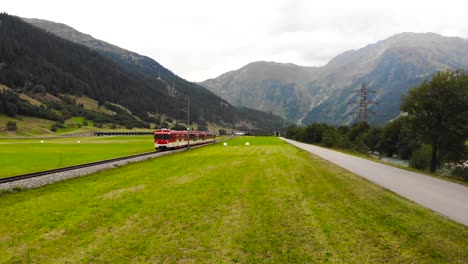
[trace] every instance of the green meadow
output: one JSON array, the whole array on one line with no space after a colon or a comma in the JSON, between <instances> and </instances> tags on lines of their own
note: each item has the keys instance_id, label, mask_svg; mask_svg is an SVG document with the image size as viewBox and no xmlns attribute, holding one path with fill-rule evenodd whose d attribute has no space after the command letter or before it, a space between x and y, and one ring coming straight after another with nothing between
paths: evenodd
<instances>
[{"instance_id":1,"label":"green meadow","mask_svg":"<svg viewBox=\"0 0 468 264\"><path fill-rule=\"evenodd\" d=\"M468 263L468 228L421 207L354 175L347 171L274 138L241 137L228 141L228 147L220 143L121 167L31 190L0 196L0 262L6 263L292 263Z\"/></svg>"},{"instance_id":2,"label":"green meadow","mask_svg":"<svg viewBox=\"0 0 468 264\"><path fill-rule=\"evenodd\" d=\"M154 145L152 135L145 136L126 136L104 137L57 138L14 139L0 139L0 178L5 177L73 165L100 160L140 153L154 151Z\"/></svg>"}]
</instances>

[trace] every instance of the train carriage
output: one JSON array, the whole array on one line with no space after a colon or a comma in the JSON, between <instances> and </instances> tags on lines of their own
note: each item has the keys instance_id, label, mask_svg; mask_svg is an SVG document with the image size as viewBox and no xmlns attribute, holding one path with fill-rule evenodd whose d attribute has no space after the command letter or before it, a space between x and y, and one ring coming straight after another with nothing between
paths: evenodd
<instances>
[{"instance_id":1,"label":"train carriage","mask_svg":"<svg viewBox=\"0 0 468 264\"><path fill-rule=\"evenodd\" d=\"M202 131L182 131L166 129L159 129L154 132L154 142L156 150L169 149L177 148L203 144L216 141L215 140L216 135L210 132Z\"/></svg>"}]
</instances>

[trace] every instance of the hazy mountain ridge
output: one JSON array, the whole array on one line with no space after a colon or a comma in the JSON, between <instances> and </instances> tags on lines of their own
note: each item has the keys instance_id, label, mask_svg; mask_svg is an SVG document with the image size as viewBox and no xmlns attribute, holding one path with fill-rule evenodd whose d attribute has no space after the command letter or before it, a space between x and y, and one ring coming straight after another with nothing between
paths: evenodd
<instances>
[{"instance_id":1,"label":"hazy mountain ridge","mask_svg":"<svg viewBox=\"0 0 468 264\"><path fill-rule=\"evenodd\" d=\"M369 88L377 92L369 97L380 103L370 108L379 113L372 118L374 122L381 123L391 119L398 115L400 98L409 88L418 84L425 78L437 71L447 69L468 68L468 41L464 39L455 37L445 37L432 33L401 33L384 40L366 46L360 49L347 51L337 56L324 66L320 67L306 67L289 64L284 64L268 62L259 62L251 63L236 71L231 71L213 79L206 80L201 84L235 105L246 106L265 111L270 111L286 118L291 121L308 123L318 121L334 124L350 123L357 117L353 114L357 106L347 104L356 100L357 94L351 92L359 88L362 82L366 82ZM269 74L258 74L266 71ZM251 95L244 98L245 94Z\"/></svg>"},{"instance_id":2,"label":"hazy mountain ridge","mask_svg":"<svg viewBox=\"0 0 468 264\"><path fill-rule=\"evenodd\" d=\"M201 84L228 101L235 105L248 107L275 114L279 114L289 119L297 119L300 105L308 102L313 99L307 89L307 83L313 80L311 75L316 71L316 67L304 67L292 64L284 64L264 61L251 63L236 71L232 71L224 74L217 78L208 80ZM258 98L265 98L266 100L258 100ZM238 89L243 86L246 89Z\"/></svg>"}]
</instances>

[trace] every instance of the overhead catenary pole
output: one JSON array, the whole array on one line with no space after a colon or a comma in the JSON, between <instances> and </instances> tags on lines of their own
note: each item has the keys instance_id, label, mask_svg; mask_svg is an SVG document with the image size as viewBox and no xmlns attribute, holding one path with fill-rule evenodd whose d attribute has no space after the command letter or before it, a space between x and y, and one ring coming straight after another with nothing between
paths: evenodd
<instances>
[{"instance_id":1,"label":"overhead catenary pole","mask_svg":"<svg viewBox=\"0 0 468 264\"><path fill-rule=\"evenodd\" d=\"M190 139L190 98L188 95L187 99L188 101L187 118L187 149L191 148L190 147L190 141L189 143Z\"/></svg>"},{"instance_id":2,"label":"overhead catenary pole","mask_svg":"<svg viewBox=\"0 0 468 264\"><path fill-rule=\"evenodd\" d=\"M214 112L213 130L213 141L216 142L216 111L215 113L216 109Z\"/></svg>"}]
</instances>

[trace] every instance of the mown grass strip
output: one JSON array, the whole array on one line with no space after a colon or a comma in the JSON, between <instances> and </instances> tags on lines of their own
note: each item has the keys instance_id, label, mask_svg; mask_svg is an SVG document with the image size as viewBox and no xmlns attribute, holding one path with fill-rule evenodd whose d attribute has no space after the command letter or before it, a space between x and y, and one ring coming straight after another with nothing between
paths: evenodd
<instances>
[{"instance_id":1,"label":"mown grass strip","mask_svg":"<svg viewBox=\"0 0 468 264\"><path fill-rule=\"evenodd\" d=\"M217 263L224 262L254 263L258 262L285 263L309 262L370 263L466 263L468 259L468 228L438 215L368 182L346 171L274 138L242 138L230 140L225 148L222 143L123 167L25 192L3 196L0 200L0 262L72 263L187 262ZM251 146L244 146L247 140Z\"/></svg>"},{"instance_id":2,"label":"mown grass strip","mask_svg":"<svg viewBox=\"0 0 468 264\"><path fill-rule=\"evenodd\" d=\"M0 139L0 178L5 177L63 167L90 162L123 156L140 153L154 151L154 144L151 135L147 136L131 136L109 137L58 138L48 139Z\"/></svg>"}]
</instances>

